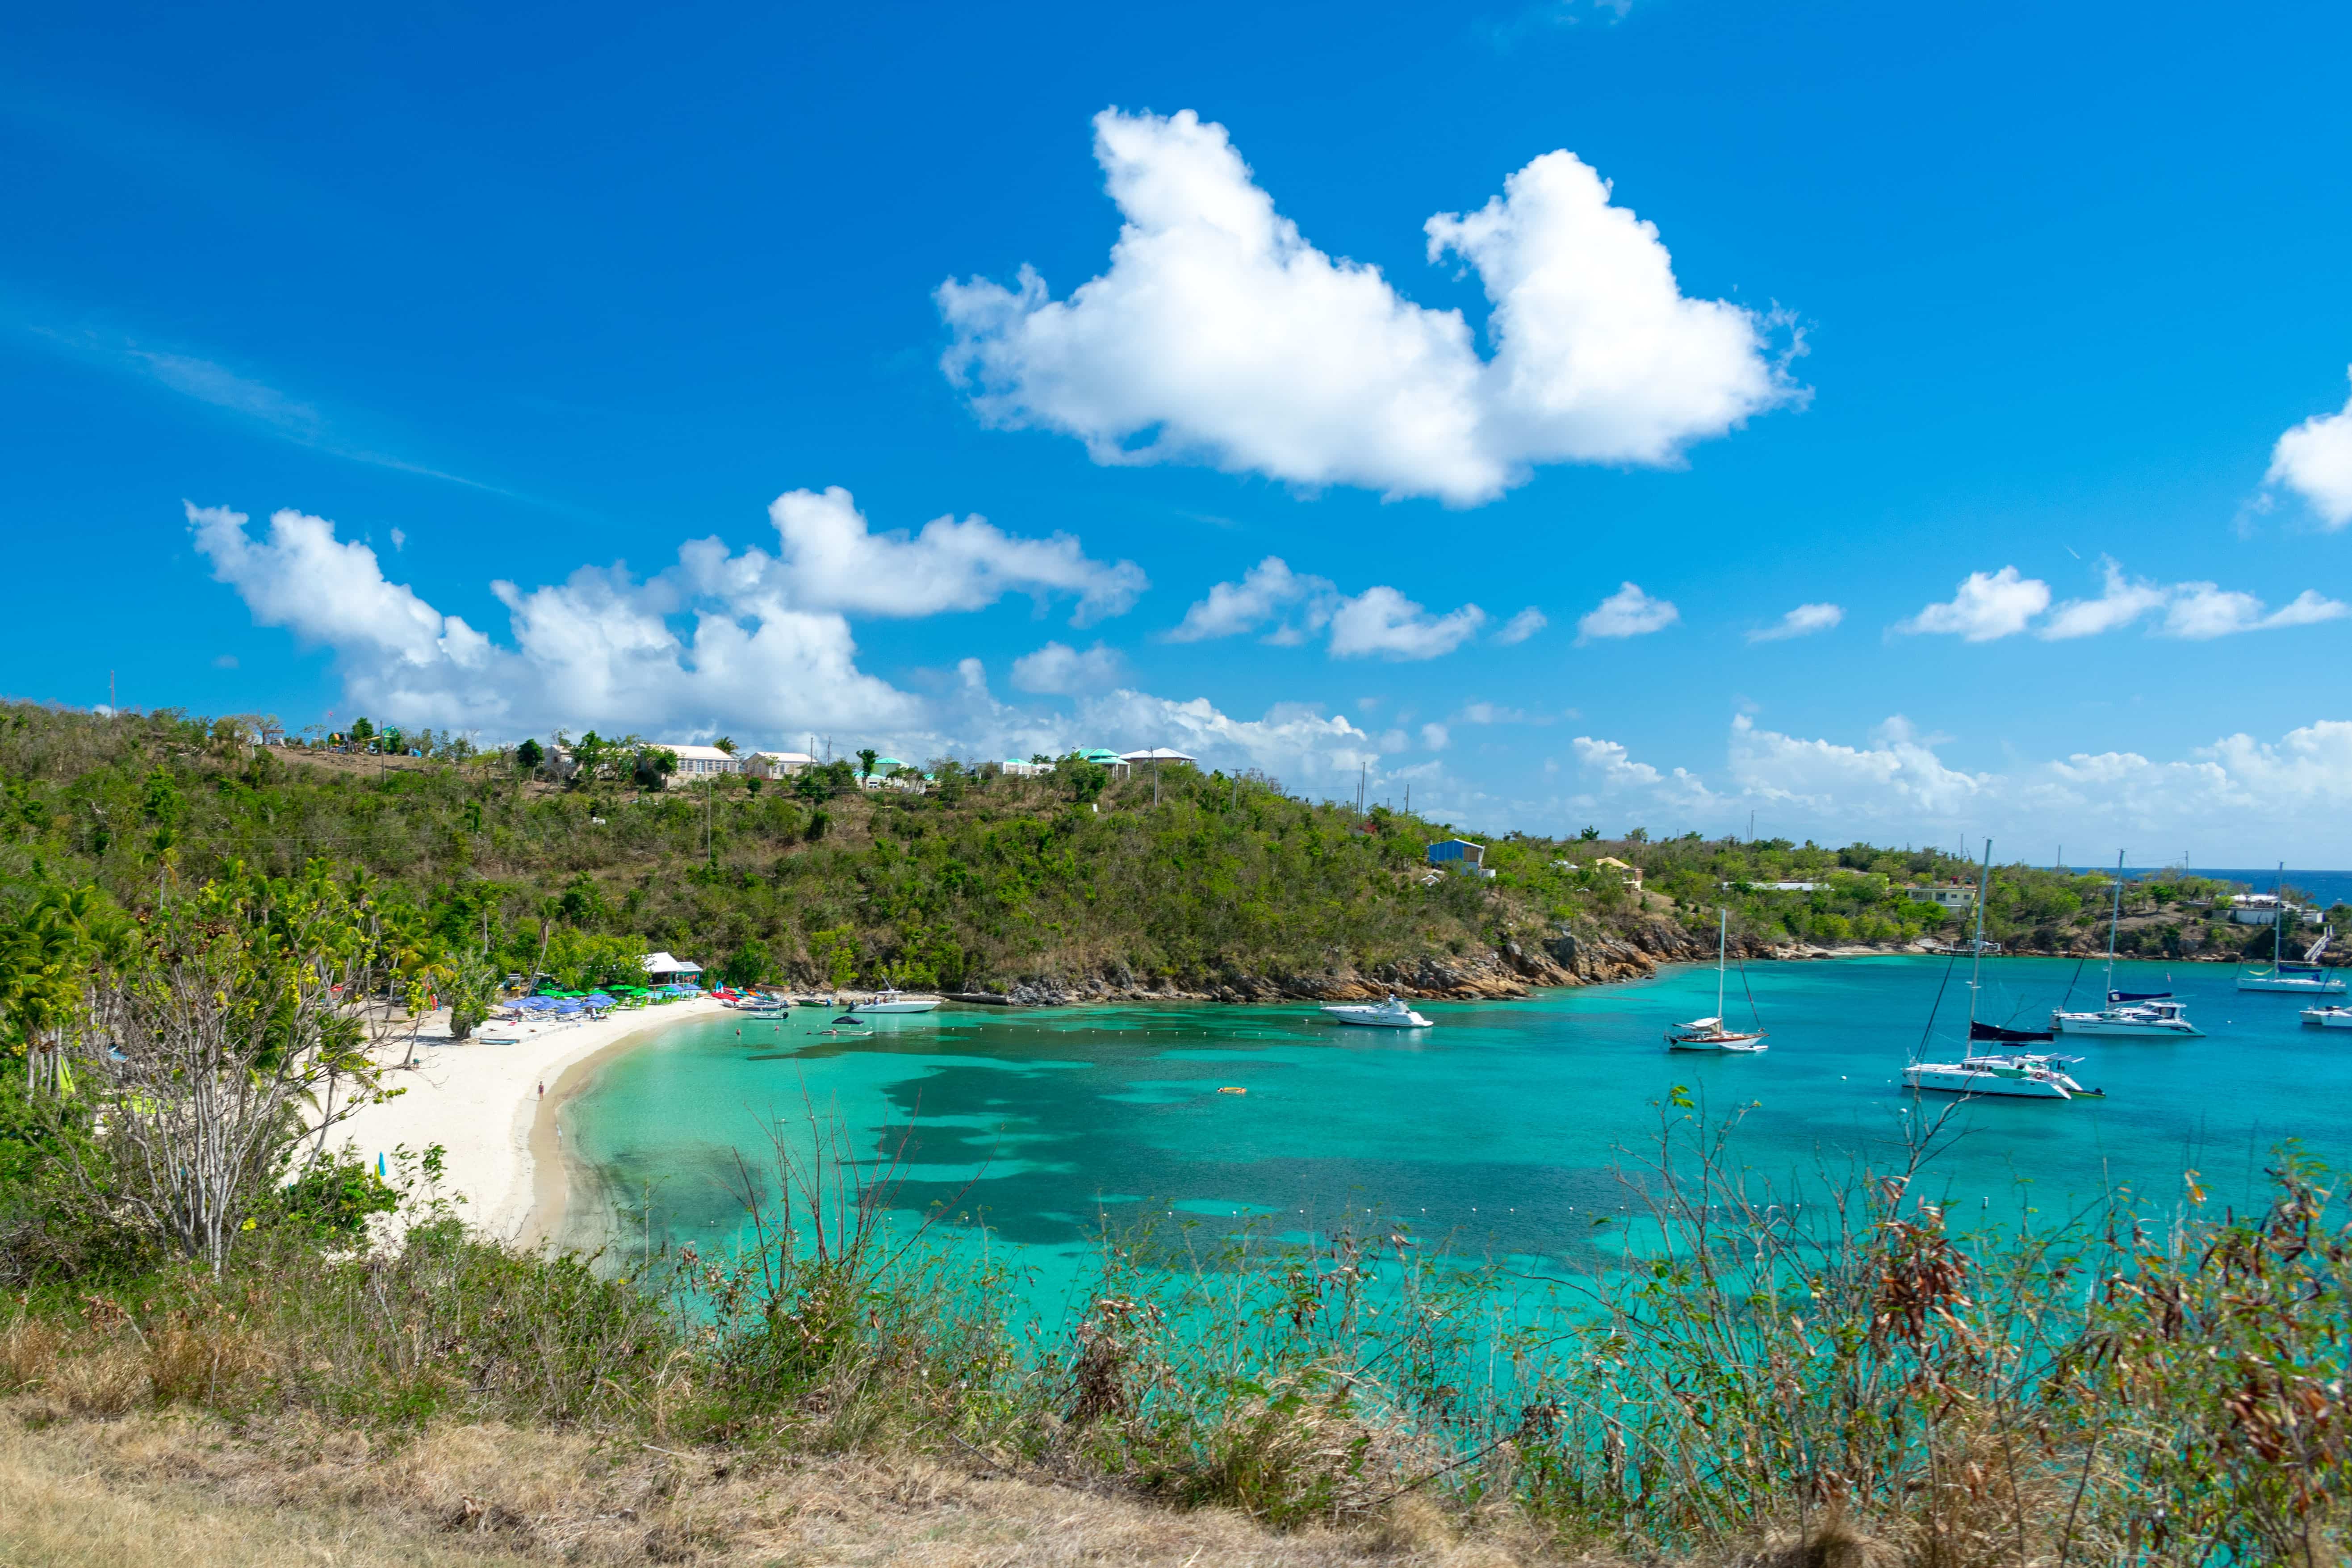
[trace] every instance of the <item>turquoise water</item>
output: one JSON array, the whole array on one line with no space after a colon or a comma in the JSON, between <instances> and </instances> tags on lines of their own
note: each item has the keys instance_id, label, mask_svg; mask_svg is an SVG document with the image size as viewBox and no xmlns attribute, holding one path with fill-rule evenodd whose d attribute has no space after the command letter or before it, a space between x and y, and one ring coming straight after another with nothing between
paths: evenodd
<instances>
[{"instance_id":1,"label":"turquoise water","mask_svg":"<svg viewBox=\"0 0 2352 1568\"><path fill-rule=\"evenodd\" d=\"M1014 1012L952 1007L833 1037L830 1009L800 1009L781 1024L723 1017L687 1022L614 1063L563 1113L570 1146L598 1173L608 1199L632 1206L625 1241L725 1243L743 1222L733 1177L739 1150L757 1173L772 1167L767 1126L804 1147L809 1108L840 1122L861 1156L903 1151L898 1207L983 1216L992 1247L1020 1247L1046 1274L1065 1274L1107 1215L1281 1216L1278 1227L1326 1229L1370 1208L1470 1252L1565 1262L1629 1201L1617 1172L1644 1155L1662 1099L1681 1084L1715 1114L1754 1102L1736 1146L1740 1162L1775 1178L1896 1155L1906 1105L1895 1080L1948 978L1947 960L1904 957L1751 965L1747 972L1772 1049L1753 1058L1665 1054L1664 1026L1715 1009L1713 969L1678 966L1648 982L1544 993L1528 1003L1419 1004L1436 1027L1401 1033L1333 1026L1310 1005L1098 1007ZM2352 1033L2301 1026L2296 998L2237 993L2226 966L2118 964L2118 986L2181 994L2204 1040L2061 1040L2105 1100L1969 1102L1928 1183L1964 1208L2034 1206L2050 1215L2116 1183L2169 1206L2191 1166L2218 1203L2257 1194L2271 1146L2290 1136L2324 1159L2352 1162ZM1980 1016L2019 1027L2039 1024L2078 972L2069 960L2003 959L1988 963ZM1932 1054L1958 1051L1969 1007L1965 964L1948 974ZM2097 965L2082 972L2077 1005L2098 994ZM1735 972L1728 1015L1747 1016Z\"/></svg>"}]
</instances>

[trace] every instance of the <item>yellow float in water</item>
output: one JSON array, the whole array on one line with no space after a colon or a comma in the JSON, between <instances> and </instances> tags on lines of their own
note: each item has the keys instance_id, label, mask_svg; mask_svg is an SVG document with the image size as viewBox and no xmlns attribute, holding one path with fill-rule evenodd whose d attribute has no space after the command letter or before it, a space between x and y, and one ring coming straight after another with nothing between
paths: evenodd
<instances>
[{"instance_id":1,"label":"yellow float in water","mask_svg":"<svg viewBox=\"0 0 2352 1568\"><path fill-rule=\"evenodd\" d=\"M1219 1088L1218 1092L1222 1094L1235 1095L1242 1095L1246 1094L1247 1090L1244 1087L1227 1086Z\"/></svg>"}]
</instances>

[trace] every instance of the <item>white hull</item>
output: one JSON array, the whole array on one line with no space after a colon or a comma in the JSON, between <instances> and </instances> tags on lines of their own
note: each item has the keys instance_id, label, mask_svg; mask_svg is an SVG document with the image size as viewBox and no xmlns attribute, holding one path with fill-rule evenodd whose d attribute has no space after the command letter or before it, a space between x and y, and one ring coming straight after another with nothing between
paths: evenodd
<instances>
[{"instance_id":1,"label":"white hull","mask_svg":"<svg viewBox=\"0 0 2352 1568\"><path fill-rule=\"evenodd\" d=\"M2182 1019L2135 1017L2118 1014L2096 1013L2077 1014L2055 1013L2052 1021L2053 1031L2068 1034L2149 1037L2202 1037L2202 1033Z\"/></svg>"},{"instance_id":2,"label":"white hull","mask_svg":"<svg viewBox=\"0 0 2352 1568\"><path fill-rule=\"evenodd\" d=\"M1726 1053L1759 1053L1768 1049L1761 1033L1726 1032L1717 1034L1668 1032L1665 1037L1668 1050Z\"/></svg>"},{"instance_id":3,"label":"white hull","mask_svg":"<svg viewBox=\"0 0 2352 1568\"><path fill-rule=\"evenodd\" d=\"M861 1016L893 1014L919 1014L932 1011L942 1005L940 998L908 998L881 1002L862 1002L850 1005L844 1010Z\"/></svg>"},{"instance_id":4,"label":"white hull","mask_svg":"<svg viewBox=\"0 0 2352 1568\"><path fill-rule=\"evenodd\" d=\"M2304 1009L2301 1018L2305 1025L2325 1027L2352 1029L2352 1007L2333 1006Z\"/></svg>"},{"instance_id":5,"label":"white hull","mask_svg":"<svg viewBox=\"0 0 2352 1568\"><path fill-rule=\"evenodd\" d=\"M2073 1097L2059 1084L2046 1079L2008 1076L1987 1071L1974 1071L1954 1065L1928 1065L1906 1068L1904 1086L1916 1089L1973 1096L2000 1096L2067 1100Z\"/></svg>"},{"instance_id":6,"label":"white hull","mask_svg":"<svg viewBox=\"0 0 2352 1568\"><path fill-rule=\"evenodd\" d=\"M787 1018L789 1010L782 1007L760 1007L740 1009L744 1016L754 1020L782 1020Z\"/></svg>"},{"instance_id":7,"label":"white hull","mask_svg":"<svg viewBox=\"0 0 2352 1568\"><path fill-rule=\"evenodd\" d=\"M1394 1028L1419 1028L1433 1026L1428 1019L1392 996L1384 1004L1372 1005L1360 1004L1324 1005L1320 1010L1334 1022L1359 1026Z\"/></svg>"},{"instance_id":8,"label":"white hull","mask_svg":"<svg viewBox=\"0 0 2352 1568\"><path fill-rule=\"evenodd\" d=\"M2305 994L2342 994L2347 991L2346 981L2337 977L2295 976L2260 976L2242 975L2236 980L2237 988L2242 991L2267 992Z\"/></svg>"}]
</instances>

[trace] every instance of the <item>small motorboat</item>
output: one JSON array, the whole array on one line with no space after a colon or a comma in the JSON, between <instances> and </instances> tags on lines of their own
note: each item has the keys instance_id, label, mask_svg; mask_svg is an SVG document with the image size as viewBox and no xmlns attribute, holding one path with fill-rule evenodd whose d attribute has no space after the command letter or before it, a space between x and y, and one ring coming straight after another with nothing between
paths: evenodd
<instances>
[{"instance_id":1,"label":"small motorboat","mask_svg":"<svg viewBox=\"0 0 2352 1568\"><path fill-rule=\"evenodd\" d=\"M1366 1026L1399 1028L1433 1027L1430 1020L1412 1009L1392 993L1384 1003L1324 1005L1320 1010L1338 1023Z\"/></svg>"},{"instance_id":2,"label":"small motorboat","mask_svg":"<svg viewBox=\"0 0 2352 1568\"><path fill-rule=\"evenodd\" d=\"M2301 1014L2302 1022L2307 1026L2335 1028L2352 1029L2352 1006L2335 1005L2304 1009Z\"/></svg>"},{"instance_id":3,"label":"small motorboat","mask_svg":"<svg viewBox=\"0 0 2352 1568\"><path fill-rule=\"evenodd\" d=\"M865 1015L915 1014L930 1012L940 1007L943 999L935 995L912 995L905 994L893 987L887 987L866 999L845 1005L849 1012Z\"/></svg>"},{"instance_id":4,"label":"small motorboat","mask_svg":"<svg viewBox=\"0 0 2352 1568\"><path fill-rule=\"evenodd\" d=\"M778 994L761 994L746 998L736 1005L739 1010L754 1020L782 1020L788 1016L791 1006L790 998Z\"/></svg>"},{"instance_id":5,"label":"small motorboat","mask_svg":"<svg viewBox=\"0 0 2352 1568\"><path fill-rule=\"evenodd\" d=\"M1998 1055L1970 1055L1955 1063L1917 1063L1906 1068L1903 1084L1909 1089L1971 1096L1996 1096L2065 1100L2103 1097L2102 1091L2087 1089L2063 1069L2076 1058L2045 1054L2017 1053Z\"/></svg>"}]
</instances>

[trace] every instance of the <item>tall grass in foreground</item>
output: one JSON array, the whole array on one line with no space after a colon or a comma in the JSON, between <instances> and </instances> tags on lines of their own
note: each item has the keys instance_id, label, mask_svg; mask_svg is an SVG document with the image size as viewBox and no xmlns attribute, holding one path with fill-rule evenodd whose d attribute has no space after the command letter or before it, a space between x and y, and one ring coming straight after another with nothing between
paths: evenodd
<instances>
[{"instance_id":1,"label":"tall grass in foreground","mask_svg":"<svg viewBox=\"0 0 2352 1568\"><path fill-rule=\"evenodd\" d=\"M0 1323L0 1384L89 1415L174 1402L248 1415L289 1409L393 1433L445 1416L560 1425L644 1442L760 1450L922 1449L992 1465L1118 1479L1181 1505L1235 1505L1276 1525L1374 1517L1408 1495L1433 1499L1464 1520L1649 1558L1751 1549L1763 1540L1874 1539L1884 1558L1923 1563L2320 1564L2342 1561L2351 1492L2352 1225L2336 1176L2284 1152L2261 1213L2215 1213L2191 1181L2162 1225L2136 1218L2126 1196L2091 1215L1966 1230L1922 1196L1928 1139L1797 1206L1734 1163L1729 1131L1670 1105L1651 1162L1626 1177L1644 1208L1604 1268L1551 1283L1430 1255L1400 1228L1223 1238L1194 1257L1199 1231L1107 1236L1099 1278L1066 1322L1015 1321L1006 1276L971 1250L886 1223L898 1168L780 1138L774 1184L746 1180L756 1244L723 1259L682 1253L610 1279L577 1258L530 1258L482 1241L424 1203L397 1247L339 1257L288 1231L220 1279L178 1268L97 1288L89 1280L28 1289Z\"/></svg>"}]
</instances>

